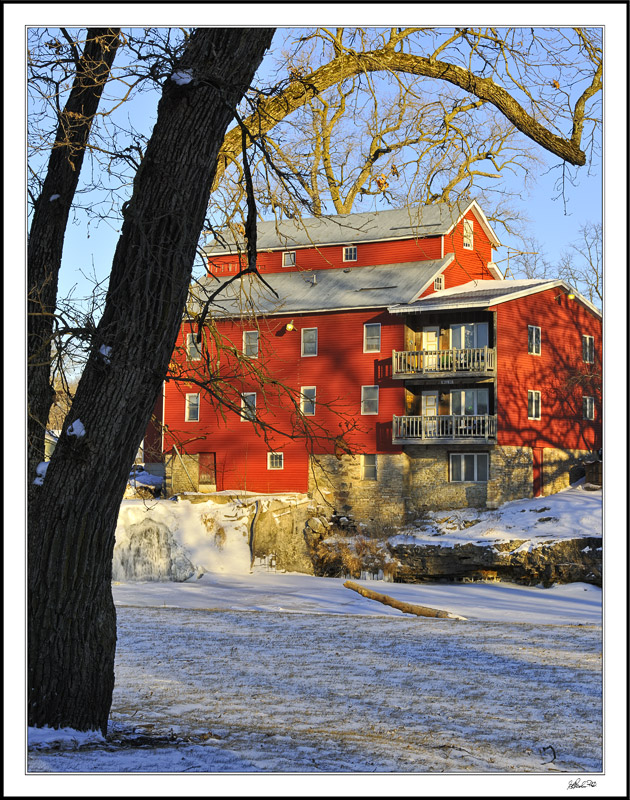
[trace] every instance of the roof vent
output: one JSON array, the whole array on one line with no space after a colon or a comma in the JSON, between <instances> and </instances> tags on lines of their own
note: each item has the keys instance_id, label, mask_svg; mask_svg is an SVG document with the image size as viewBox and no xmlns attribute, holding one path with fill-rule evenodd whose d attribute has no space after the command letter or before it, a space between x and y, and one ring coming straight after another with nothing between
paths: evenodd
<instances>
[{"instance_id":1,"label":"roof vent","mask_svg":"<svg viewBox=\"0 0 630 800\"><path fill-rule=\"evenodd\" d=\"M347 267L343 269L344 273L350 273L351 271L351 269Z\"/></svg>"},{"instance_id":2,"label":"roof vent","mask_svg":"<svg viewBox=\"0 0 630 800\"><path fill-rule=\"evenodd\" d=\"M312 285L316 285L317 283L317 275L315 274L313 274L312 279Z\"/></svg>"}]
</instances>

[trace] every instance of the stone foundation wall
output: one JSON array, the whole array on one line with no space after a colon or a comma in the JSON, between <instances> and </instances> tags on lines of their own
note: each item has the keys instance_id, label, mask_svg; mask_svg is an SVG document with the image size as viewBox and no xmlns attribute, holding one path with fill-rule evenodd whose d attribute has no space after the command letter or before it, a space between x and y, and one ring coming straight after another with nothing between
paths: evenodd
<instances>
[{"instance_id":1,"label":"stone foundation wall","mask_svg":"<svg viewBox=\"0 0 630 800\"><path fill-rule=\"evenodd\" d=\"M533 497L533 452L530 447L495 446L491 452L490 480L487 485L487 508L497 508L504 503L512 500Z\"/></svg>"},{"instance_id":2,"label":"stone foundation wall","mask_svg":"<svg viewBox=\"0 0 630 800\"><path fill-rule=\"evenodd\" d=\"M569 487L569 485L585 475L584 459L590 454L586 450L561 450L546 448L543 452L543 495L553 494Z\"/></svg>"},{"instance_id":3,"label":"stone foundation wall","mask_svg":"<svg viewBox=\"0 0 630 800\"><path fill-rule=\"evenodd\" d=\"M401 454L378 454L377 480L367 480L362 477L361 457L345 455L338 459L334 456L319 456L311 458L311 468L309 472L309 493L317 504L324 507L328 517L335 512L340 515L350 515L357 520L385 524L398 524L404 517L405 500L404 491L404 476L406 472L406 455Z\"/></svg>"},{"instance_id":4,"label":"stone foundation wall","mask_svg":"<svg viewBox=\"0 0 630 800\"><path fill-rule=\"evenodd\" d=\"M446 510L465 507L485 507L487 498L487 483L449 482L449 452L489 452L479 447L459 446L418 445L406 447L404 453L407 463L405 482L405 517L407 521L415 518L424 511L435 510ZM492 475L493 458L491 449L490 460L490 468Z\"/></svg>"},{"instance_id":5,"label":"stone foundation wall","mask_svg":"<svg viewBox=\"0 0 630 800\"><path fill-rule=\"evenodd\" d=\"M165 454L165 470L166 492L168 497L181 492L197 492L199 488L199 455L194 455L182 454L181 458L176 454Z\"/></svg>"}]
</instances>

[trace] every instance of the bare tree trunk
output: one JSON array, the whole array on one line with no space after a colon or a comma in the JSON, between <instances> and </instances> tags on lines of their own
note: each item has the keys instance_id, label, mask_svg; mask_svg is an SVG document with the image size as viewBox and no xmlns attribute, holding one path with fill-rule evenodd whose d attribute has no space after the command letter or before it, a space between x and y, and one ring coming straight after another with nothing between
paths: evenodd
<instances>
[{"instance_id":1,"label":"bare tree trunk","mask_svg":"<svg viewBox=\"0 0 630 800\"><path fill-rule=\"evenodd\" d=\"M106 304L93 350L76 392L72 409L29 518L29 725L106 730L114 682L115 612L111 592L111 566L117 515L131 464L147 425L169 363L183 315L191 271L223 137L274 33L271 29L214 29L198 29L192 36L174 74L165 81L156 124L134 184L114 258ZM86 432L80 437L69 435L69 425L79 419Z\"/></svg>"},{"instance_id":2,"label":"bare tree trunk","mask_svg":"<svg viewBox=\"0 0 630 800\"><path fill-rule=\"evenodd\" d=\"M29 481L34 480L36 465L44 459L45 430L54 394L50 381L51 342L64 238L70 210L78 183L90 131L119 43L119 29L91 28L87 33L82 55L78 58L73 86L60 118L41 194L35 203L28 248L28 470Z\"/></svg>"}]
</instances>

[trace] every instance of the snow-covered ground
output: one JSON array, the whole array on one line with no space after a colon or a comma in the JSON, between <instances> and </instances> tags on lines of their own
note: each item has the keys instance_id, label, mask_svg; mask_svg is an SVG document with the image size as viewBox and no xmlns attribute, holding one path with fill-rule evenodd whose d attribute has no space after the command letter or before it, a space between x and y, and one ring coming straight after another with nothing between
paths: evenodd
<instances>
[{"instance_id":1,"label":"snow-covered ground","mask_svg":"<svg viewBox=\"0 0 630 800\"><path fill-rule=\"evenodd\" d=\"M450 611L464 620L413 617L344 588L342 580L272 572L259 565L250 573L240 520L227 533L216 568L182 582L114 582L113 591L119 617L116 681L108 739L94 742L75 732L30 731L28 768L31 778L50 773L137 775L151 773L209 773L234 776L323 775L354 776L352 785L338 783L326 794L351 793L361 784L363 794L393 794L391 779L410 774L468 776L464 794L499 794L470 776L560 778L558 793L566 792L567 775L599 780L602 769L602 590L587 584L557 585L548 589L494 583L410 585L361 580L365 587L407 602ZM433 533L453 536L454 518L460 535L468 541L507 532L509 538L536 537L539 516L555 516L554 534L597 535L601 530L601 493L576 488L557 496L505 506L503 512L487 512L475 526L463 526L468 511L435 515ZM163 515L181 514L185 531L202 509L187 502L163 506ZM265 790L265 783L248 784L252 795L309 793L311 784ZM166 793L169 775L162 775L155 794ZM356 782L365 773L372 775L367 786ZM218 793L206 783L199 793ZM419 794L415 783L405 793ZM531 529L523 520L534 515Z\"/></svg>"},{"instance_id":2,"label":"snow-covered ground","mask_svg":"<svg viewBox=\"0 0 630 800\"><path fill-rule=\"evenodd\" d=\"M482 511L472 508L444 511L429 512L413 526L408 526L397 536L389 540L393 544L438 544L442 547L450 547L467 543L485 545L490 545L511 540L526 540L528 549L544 543L569 539L583 536L602 536L602 489L591 489L581 480L568 489L550 496L519 500L507 503L494 511Z\"/></svg>"}]
</instances>

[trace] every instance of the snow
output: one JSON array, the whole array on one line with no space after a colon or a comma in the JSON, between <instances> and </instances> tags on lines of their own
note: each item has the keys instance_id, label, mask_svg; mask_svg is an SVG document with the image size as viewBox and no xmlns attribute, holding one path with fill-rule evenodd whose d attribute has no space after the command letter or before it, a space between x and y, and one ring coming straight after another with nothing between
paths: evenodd
<instances>
[{"instance_id":1,"label":"snow","mask_svg":"<svg viewBox=\"0 0 630 800\"><path fill-rule=\"evenodd\" d=\"M67 432L67 436L74 436L80 438L84 436L86 431L82 422L78 418L68 427Z\"/></svg>"},{"instance_id":2,"label":"snow","mask_svg":"<svg viewBox=\"0 0 630 800\"><path fill-rule=\"evenodd\" d=\"M402 530L400 534L389 539L390 544L457 546L468 543L483 545L492 545L515 540L526 540L518 549L531 549L547 543L585 536L597 537L602 535L602 490L588 490L581 481L567 489L551 496L519 500L505 504L495 511L482 511L472 508L447 511L428 512L425 519L416 520L414 525Z\"/></svg>"},{"instance_id":3,"label":"snow","mask_svg":"<svg viewBox=\"0 0 630 800\"><path fill-rule=\"evenodd\" d=\"M176 84L180 86L189 84L193 79L192 71L188 70L179 70L181 71L174 72L171 76L171 80L173 80Z\"/></svg>"},{"instance_id":4,"label":"snow","mask_svg":"<svg viewBox=\"0 0 630 800\"><path fill-rule=\"evenodd\" d=\"M162 478L147 472L142 469L140 471L135 471L130 475L129 484L133 486L144 486L153 487L162 486L163 482Z\"/></svg>"},{"instance_id":5,"label":"snow","mask_svg":"<svg viewBox=\"0 0 630 800\"><path fill-rule=\"evenodd\" d=\"M122 584L113 586L118 618L116 684L106 744L41 743L29 751L29 772L138 773L168 772L253 773L480 773L583 774L601 771L601 589L580 583L546 589L508 585L369 585L411 602L465 612L468 622L411 617L344 588L341 580L293 574L275 574L259 569L244 577L209 575L187 583Z\"/></svg>"},{"instance_id":6,"label":"snow","mask_svg":"<svg viewBox=\"0 0 630 800\"><path fill-rule=\"evenodd\" d=\"M112 351L112 347L105 345L101 345L99 352L103 357L104 362L109 365L111 362L110 356Z\"/></svg>"},{"instance_id":7,"label":"snow","mask_svg":"<svg viewBox=\"0 0 630 800\"><path fill-rule=\"evenodd\" d=\"M47 726L41 728L31 727L28 728L28 740L29 748L36 749L48 747L61 746L75 749L82 745L98 743L104 743L105 739L100 731L79 731L69 728L53 729Z\"/></svg>"},{"instance_id":8,"label":"snow","mask_svg":"<svg viewBox=\"0 0 630 800\"><path fill-rule=\"evenodd\" d=\"M157 793L164 792L171 773L230 775L335 775L335 795L345 774L353 776L352 795L362 774L373 773L366 793L391 794L392 778L404 775L442 773L453 776L514 775L562 779L557 791L565 791L568 777L593 775L599 782L602 762L602 590L583 582L543 588L503 583L410 584L358 581L369 588L403 601L446 611L463 619L419 618L368 599L343 586L344 580L272 571L259 560L250 571L247 510L256 497L247 495L215 502L125 501L120 510L114 562L126 551L138 569L141 565L135 538L151 526L169 538L171 563L185 556L192 570L188 579L155 579L114 580L112 588L118 621L116 681L107 740L82 741L75 733L29 732L28 773L134 774L161 773ZM601 496L576 488L552 497L509 504L497 512L452 512L435 515L430 521L440 538L522 536L528 522L536 542L541 515L559 517L553 528L560 537L581 520L583 535L598 535ZM162 547L144 559L156 573L164 569ZM268 510L271 496L258 500Z\"/></svg>"},{"instance_id":9,"label":"snow","mask_svg":"<svg viewBox=\"0 0 630 800\"><path fill-rule=\"evenodd\" d=\"M50 462L40 462L36 469L36 477L33 482L36 485L43 485L44 479Z\"/></svg>"}]
</instances>

